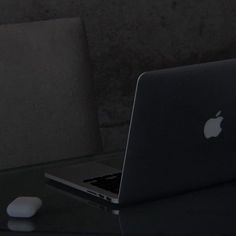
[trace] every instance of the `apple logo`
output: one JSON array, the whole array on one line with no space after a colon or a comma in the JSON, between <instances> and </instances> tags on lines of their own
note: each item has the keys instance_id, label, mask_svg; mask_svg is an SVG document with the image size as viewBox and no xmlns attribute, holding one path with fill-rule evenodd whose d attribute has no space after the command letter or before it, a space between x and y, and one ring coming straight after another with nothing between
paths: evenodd
<instances>
[{"instance_id":1,"label":"apple logo","mask_svg":"<svg viewBox=\"0 0 236 236\"><path fill-rule=\"evenodd\" d=\"M221 115L221 111L218 111L215 118L210 118L210 119L206 121L204 128L204 134L205 138L209 139L210 138L219 136L219 135L221 132L222 131L221 124L224 118L221 116L219 115Z\"/></svg>"}]
</instances>

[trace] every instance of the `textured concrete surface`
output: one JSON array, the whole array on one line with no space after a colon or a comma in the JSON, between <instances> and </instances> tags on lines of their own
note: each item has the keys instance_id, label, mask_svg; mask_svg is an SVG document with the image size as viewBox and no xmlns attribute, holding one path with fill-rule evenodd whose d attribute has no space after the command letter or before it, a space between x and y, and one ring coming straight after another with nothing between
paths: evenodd
<instances>
[{"instance_id":1,"label":"textured concrete surface","mask_svg":"<svg viewBox=\"0 0 236 236\"><path fill-rule=\"evenodd\" d=\"M124 145L126 138L136 79L141 72L161 68L233 57L236 55L236 2L232 0L158 0L108 0L0 0L0 23L7 23L76 16L80 16L85 22L93 67L100 123L105 147L110 150L118 149Z\"/></svg>"}]
</instances>

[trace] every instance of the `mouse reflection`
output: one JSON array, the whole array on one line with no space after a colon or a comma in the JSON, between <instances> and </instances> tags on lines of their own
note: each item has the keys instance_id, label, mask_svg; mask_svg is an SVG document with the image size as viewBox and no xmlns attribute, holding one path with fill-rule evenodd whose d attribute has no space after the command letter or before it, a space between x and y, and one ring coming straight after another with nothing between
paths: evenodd
<instances>
[{"instance_id":1,"label":"mouse reflection","mask_svg":"<svg viewBox=\"0 0 236 236\"><path fill-rule=\"evenodd\" d=\"M13 220L9 220L7 224L8 228L10 231L19 232L31 232L35 231L35 225L32 221L23 219L11 219Z\"/></svg>"}]
</instances>

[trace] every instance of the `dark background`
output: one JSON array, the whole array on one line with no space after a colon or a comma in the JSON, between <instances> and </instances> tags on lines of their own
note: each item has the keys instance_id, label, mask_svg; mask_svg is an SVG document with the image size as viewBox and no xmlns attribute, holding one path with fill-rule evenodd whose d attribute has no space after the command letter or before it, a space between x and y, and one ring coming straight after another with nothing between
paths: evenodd
<instances>
[{"instance_id":1,"label":"dark background","mask_svg":"<svg viewBox=\"0 0 236 236\"><path fill-rule=\"evenodd\" d=\"M236 0L181 0L177 1L169 0L45 0L0 0L0 24L31 21L67 17L80 16L85 23L94 73L95 90L97 99L99 118L104 145L106 150L113 150L122 148L125 144L128 128L136 80L139 74L144 71L214 60L234 57L236 53Z\"/></svg>"}]
</instances>

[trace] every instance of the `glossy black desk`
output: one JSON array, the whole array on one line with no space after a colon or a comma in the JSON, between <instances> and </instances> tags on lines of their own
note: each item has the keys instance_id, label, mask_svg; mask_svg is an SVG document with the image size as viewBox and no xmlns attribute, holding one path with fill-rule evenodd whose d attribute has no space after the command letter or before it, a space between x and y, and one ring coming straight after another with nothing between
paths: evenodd
<instances>
[{"instance_id":1,"label":"glossy black desk","mask_svg":"<svg viewBox=\"0 0 236 236\"><path fill-rule=\"evenodd\" d=\"M51 166L40 166L11 171L1 172L0 177L0 235L26 235L26 230L28 235L91 235L202 235L236 235L236 182L229 183L181 195L174 196L169 198L121 209L120 211L113 210L98 204L93 204L93 201L87 201L83 197L69 193L45 182L44 175L45 169ZM39 213L30 220L22 220L10 218L6 214L6 207L16 196L39 196L43 201L43 206ZM83 159L64 163L62 162L55 165L59 166L69 164L75 165L79 162L86 161L90 159Z\"/></svg>"}]
</instances>

